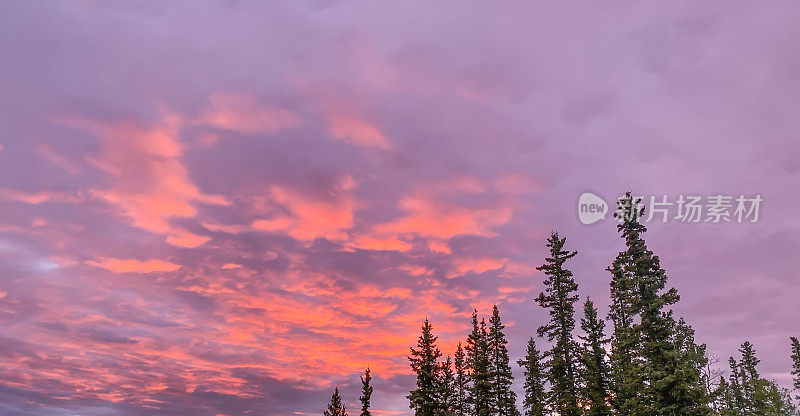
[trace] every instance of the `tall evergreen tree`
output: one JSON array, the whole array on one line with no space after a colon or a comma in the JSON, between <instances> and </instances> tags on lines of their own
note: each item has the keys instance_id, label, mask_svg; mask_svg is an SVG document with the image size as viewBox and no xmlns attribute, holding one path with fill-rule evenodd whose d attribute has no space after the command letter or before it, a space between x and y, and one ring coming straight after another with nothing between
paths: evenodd
<instances>
[{"instance_id":1,"label":"tall evergreen tree","mask_svg":"<svg viewBox=\"0 0 800 416\"><path fill-rule=\"evenodd\" d=\"M438 381L438 400L441 411L454 411L456 407L456 395L455 376L453 370L453 365L451 357L447 356L444 362L440 366Z\"/></svg>"},{"instance_id":2,"label":"tall evergreen tree","mask_svg":"<svg viewBox=\"0 0 800 416\"><path fill-rule=\"evenodd\" d=\"M731 374L729 382L721 384L722 407L721 415L726 416L796 416L799 412L791 400L788 390L780 387L773 381L766 380L760 376L757 367L760 362L751 343L745 341L739 350L742 358L738 361L730 357Z\"/></svg>"},{"instance_id":3,"label":"tall evergreen tree","mask_svg":"<svg viewBox=\"0 0 800 416\"><path fill-rule=\"evenodd\" d=\"M797 392L796 398L800 401L800 341L795 336L790 338L792 344L791 348L792 352L791 358L793 363L793 369L792 373L794 376L794 387Z\"/></svg>"},{"instance_id":4,"label":"tall evergreen tree","mask_svg":"<svg viewBox=\"0 0 800 416\"><path fill-rule=\"evenodd\" d=\"M585 334L581 339L583 340L582 353L583 374L582 378L584 382L582 398L586 416L608 416L612 414L608 405L610 372L606 357L606 351L604 347L609 341L604 334L605 323L598 316L598 312L591 300L587 298L584 307L584 316L581 320L581 327Z\"/></svg>"},{"instance_id":5,"label":"tall evergreen tree","mask_svg":"<svg viewBox=\"0 0 800 416\"><path fill-rule=\"evenodd\" d=\"M468 399L469 391L469 379L468 368L465 353L461 343L459 342L454 356L455 374L455 398L453 411L458 415L467 415L469 412Z\"/></svg>"},{"instance_id":6,"label":"tall evergreen tree","mask_svg":"<svg viewBox=\"0 0 800 416\"><path fill-rule=\"evenodd\" d=\"M612 404L619 414L628 415L643 414L643 408L644 403L641 397L643 381L642 361L640 357L641 343L638 333L634 325L636 314L634 289L635 285L634 278L629 271L623 269L622 264L625 260L622 256L627 257L627 253L620 253L612 266L608 269L613 275L611 283L611 305L609 316L613 324L610 360L612 372L611 388L613 392Z\"/></svg>"},{"instance_id":7,"label":"tall evergreen tree","mask_svg":"<svg viewBox=\"0 0 800 416\"><path fill-rule=\"evenodd\" d=\"M544 354L546 361L547 375L551 388L549 399L552 409L561 416L580 416L578 389L578 364L580 355L577 343L573 340L572 333L575 327L574 304L580 297L575 293L579 287L572 277L572 272L564 267L565 262L574 257L578 253L563 250L566 238L561 238L554 231L547 241L547 247L551 250L544 265L537 267L537 270L543 271L547 277L544 282L546 289L536 299L540 306L548 310L551 319L548 323L538 328L539 337L545 336L553 344L551 349Z\"/></svg>"},{"instance_id":8,"label":"tall evergreen tree","mask_svg":"<svg viewBox=\"0 0 800 416\"><path fill-rule=\"evenodd\" d=\"M472 317L472 330L467 339L466 352L466 356L468 365L471 370L471 391L469 397L469 402L472 416L487 416L491 415L491 399L492 387L488 356L489 350L486 324L484 320L478 321L477 310L474 310Z\"/></svg>"},{"instance_id":9,"label":"tall evergreen tree","mask_svg":"<svg viewBox=\"0 0 800 416\"><path fill-rule=\"evenodd\" d=\"M330 402L327 409L323 413L324 416L347 416L346 408L342 401L339 391L337 386L332 395Z\"/></svg>"},{"instance_id":10,"label":"tall evergreen tree","mask_svg":"<svg viewBox=\"0 0 800 416\"><path fill-rule=\"evenodd\" d=\"M800 412L792 401L789 390L779 386L777 383L771 381L767 381L766 388L766 402L765 415L770 416L796 416L800 415Z\"/></svg>"},{"instance_id":11,"label":"tall evergreen tree","mask_svg":"<svg viewBox=\"0 0 800 416\"><path fill-rule=\"evenodd\" d=\"M425 319L422 328L422 332L418 340L417 348L411 348L411 354L408 358L412 369L416 376L416 387L407 397L410 402L409 407L414 410L416 416L437 416L441 409L439 399L439 359L442 353L436 346L437 337L433 334L433 330L429 320Z\"/></svg>"},{"instance_id":12,"label":"tall evergreen tree","mask_svg":"<svg viewBox=\"0 0 800 416\"><path fill-rule=\"evenodd\" d=\"M636 291L638 286L634 254L632 247L638 239L638 234L644 228L631 218L630 212L636 214L636 208L629 194L618 202L618 212L623 215L614 214L618 221L618 231L622 234L628 248L618 254L612 264L607 269L611 274L611 304L609 317L613 323L613 331L610 356L612 375L613 406L619 414L628 415L644 414L644 402L642 398L643 374L641 354L641 340L636 325L636 319L639 312L639 303Z\"/></svg>"},{"instance_id":13,"label":"tall evergreen tree","mask_svg":"<svg viewBox=\"0 0 800 416\"><path fill-rule=\"evenodd\" d=\"M525 391L523 404L525 412L523 416L545 416L547 413L547 409L545 385L545 371L542 365L542 357L536 346L534 338L531 338L528 343L525 358L518 361L518 363L524 370L524 391Z\"/></svg>"},{"instance_id":14,"label":"tall evergreen tree","mask_svg":"<svg viewBox=\"0 0 800 416\"><path fill-rule=\"evenodd\" d=\"M739 364L733 357L729 357L729 365L731 372L729 382L727 384L728 392L725 393L729 396L726 401L726 410L725 414L730 415L738 415L742 412L744 412L745 404L745 399L742 384L743 384L741 372Z\"/></svg>"},{"instance_id":15,"label":"tall evergreen tree","mask_svg":"<svg viewBox=\"0 0 800 416\"><path fill-rule=\"evenodd\" d=\"M371 382L372 376L369 368L366 368L364 376L361 377L362 389L362 393L359 399L362 405L361 412L360 416L371 416L371 412L369 411L372 392L373 392L373 387L371 386Z\"/></svg>"},{"instance_id":16,"label":"tall evergreen tree","mask_svg":"<svg viewBox=\"0 0 800 416\"><path fill-rule=\"evenodd\" d=\"M612 386L615 407L620 414L675 415L686 416L707 415L710 411L701 376L701 367L696 367L703 361L689 356L701 350L688 345L681 345L687 338L676 333L678 326L669 307L681 299L674 288L667 289L667 275L660 265L660 258L647 248L643 235L647 230L639 221L644 208L639 208L639 202L628 193L618 203L618 230L625 241L627 250L620 252L608 270L612 275L611 289L612 301L610 317L614 323L611 360L613 371ZM690 358L692 367L681 362ZM683 324L682 332L689 331L688 325Z\"/></svg>"},{"instance_id":17,"label":"tall evergreen tree","mask_svg":"<svg viewBox=\"0 0 800 416\"><path fill-rule=\"evenodd\" d=\"M714 396L717 398L717 406L720 416L738 416L736 399L734 396L734 390L731 384L728 383L724 377L720 377L719 386Z\"/></svg>"},{"instance_id":18,"label":"tall evergreen tree","mask_svg":"<svg viewBox=\"0 0 800 416\"><path fill-rule=\"evenodd\" d=\"M744 342L739 350L741 357L738 367L743 397L743 412L749 415L754 415L763 411L765 407L766 393L761 382L761 378L757 368L760 361L757 357L753 345L748 341Z\"/></svg>"},{"instance_id":19,"label":"tall evergreen tree","mask_svg":"<svg viewBox=\"0 0 800 416\"><path fill-rule=\"evenodd\" d=\"M491 400L492 414L499 416L517 416L519 413L516 407L516 395L512 388L513 380L514 379L509 362L509 356L507 346L508 342L503 331L505 327L502 323L500 316L498 307L494 305L492 311L488 335L489 367L491 386Z\"/></svg>"},{"instance_id":20,"label":"tall evergreen tree","mask_svg":"<svg viewBox=\"0 0 800 416\"><path fill-rule=\"evenodd\" d=\"M680 415L708 415L712 413L709 405L713 399L713 395L708 390L702 371L708 364L705 344L696 344L694 336L695 330L681 318L675 325L671 338L674 348L672 353L676 358L673 366L674 372L665 379L673 387L668 392L667 400L674 404L673 408L678 409ZM674 414L672 413L662 412L662 414Z\"/></svg>"}]
</instances>

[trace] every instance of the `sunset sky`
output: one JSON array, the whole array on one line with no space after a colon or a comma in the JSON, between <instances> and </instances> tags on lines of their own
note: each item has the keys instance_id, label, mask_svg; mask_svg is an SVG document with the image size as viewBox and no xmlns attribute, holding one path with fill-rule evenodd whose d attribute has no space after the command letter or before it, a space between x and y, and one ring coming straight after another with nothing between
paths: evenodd
<instances>
[{"instance_id":1,"label":"sunset sky","mask_svg":"<svg viewBox=\"0 0 800 416\"><path fill-rule=\"evenodd\" d=\"M623 247L612 219L585 226L578 221L577 200L586 191L611 200L628 190L640 195L762 195L758 223L649 223L648 241L683 298L675 310L697 329L697 338L725 362L745 339L755 343L764 375L790 386L789 335L800 336L800 139L799 2L632 2L509 2L497 3L313 0L274 1L5 1L0 4L0 415L319 415L337 385L350 409L357 408L358 376L367 365L373 369L375 415L410 415L405 397L413 382L406 356L425 316L431 319L446 354L466 335L473 306L485 315L497 303L508 328L512 361L521 357L526 341L548 317L532 300L541 289L546 236L557 229L579 254L571 263L582 297L591 296L607 314L609 273L604 270Z\"/></svg>"}]
</instances>

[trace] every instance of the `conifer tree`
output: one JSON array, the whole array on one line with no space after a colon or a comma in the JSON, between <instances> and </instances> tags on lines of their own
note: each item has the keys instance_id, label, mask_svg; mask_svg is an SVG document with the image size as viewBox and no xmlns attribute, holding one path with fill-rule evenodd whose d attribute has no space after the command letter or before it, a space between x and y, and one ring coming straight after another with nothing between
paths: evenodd
<instances>
[{"instance_id":1,"label":"conifer tree","mask_svg":"<svg viewBox=\"0 0 800 416\"><path fill-rule=\"evenodd\" d=\"M456 403L455 376L453 370L453 365L451 357L447 356L444 362L440 365L438 381L438 400L440 411L455 411Z\"/></svg>"},{"instance_id":2,"label":"conifer tree","mask_svg":"<svg viewBox=\"0 0 800 416\"><path fill-rule=\"evenodd\" d=\"M371 386L371 382L372 376L369 368L366 368L364 376L361 377L362 389L362 393L359 399L362 405L361 412L360 416L371 416L371 412L369 411L372 392L373 392L373 387Z\"/></svg>"},{"instance_id":3,"label":"conifer tree","mask_svg":"<svg viewBox=\"0 0 800 416\"><path fill-rule=\"evenodd\" d=\"M342 401L339 391L337 386L332 395L330 402L327 409L323 413L324 416L347 416L346 408Z\"/></svg>"},{"instance_id":4,"label":"conifer tree","mask_svg":"<svg viewBox=\"0 0 800 416\"><path fill-rule=\"evenodd\" d=\"M628 193L618 203L618 230L625 241L626 251L620 252L608 270L612 275L611 289L612 301L610 317L614 323L611 358L613 373L614 406L620 414L679 415L683 416L706 415L711 411L707 405L709 398L704 392L701 374L703 360L693 355L705 350L692 345L682 345L687 339L686 334L677 334L678 326L669 307L681 299L674 288L667 289L667 275L660 265L660 258L649 250L643 238L647 228L639 222L644 209L639 207L639 202ZM690 328L684 323L681 330L688 334Z\"/></svg>"},{"instance_id":5,"label":"conifer tree","mask_svg":"<svg viewBox=\"0 0 800 416\"><path fill-rule=\"evenodd\" d=\"M724 377L720 377L719 386L714 394L717 398L717 402L720 416L738 416L737 405L734 395L734 390L731 384L728 383Z\"/></svg>"},{"instance_id":6,"label":"conifer tree","mask_svg":"<svg viewBox=\"0 0 800 416\"><path fill-rule=\"evenodd\" d=\"M672 363L674 372L664 380L671 386L667 393L667 401L673 404L672 409L678 409L680 415L708 415L712 413L709 405L713 399L712 395L708 390L704 381L702 371L708 364L705 344L696 344L694 336L696 331L682 318L675 324L671 340L673 347L672 354L678 358ZM669 408L662 414L669 414Z\"/></svg>"},{"instance_id":7,"label":"conifer tree","mask_svg":"<svg viewBox=\"0 0 800 416\"><path fill-rule=\"evenodd\" d=\"M769 382L768 380L766 389L767 391L766 395L767 399L765 413L768 416L796 416L800 415L800 412L792 401L789 390L781 387L774 382Z\"/></svg>"},{"instance_id":8,"label":"conifer tree","mask_svg":"<svg viewBox=\"0 0 800 416\"><path fill-rule=\"evenodd\" d=\"M583 341L582 361L584 386L582 397L586 416L607 416L612 414L608 406L610 370L606 358L606 352L604 347L609 341L604 334L605 323L598 318L598 312L591 300L587 298L584 307L584 316L581 320L581 327L586 336L580 337Z\"/></svg>"},{"instance_id":9,"label":"conifer tree","mask_svg":"<svg viewBox=\"0 0 800 416\"><path fill-rule=\"evenodd\" d=\"M738 365L744 404L742 411L748 415L764 409L766 392L762 388L760 377L757 367L760 362L756 355L753 345L749 341L745 341L739 350L741 354L741 359Z\"/></svg>"},{"instance_id":10,"label":"conifer tree","mask_svg":"<svg viewBox=\"0 0 800 416\"><path fill-rule=\"evenodd\" d=\"M551 251L544 264L536 269L544 272L547 277L544 283L546 288L536 299L540 306L549 311L550 321L537 329L540 337L546 336L548 340L553 343L552 348L544 354L546 360L547 375L551 388L549 399L552 409L561 416L580 416L578 392L578 364L580 355L577 343L573 340L572 333L575 327L574 304L580 297L575 293L578 287L570 270L564 268L564 263L578 253L563 250L566 239L554 232L548 239L547 246Z\"/></svg>"},{"instance_id":11,"label":"conifer tree","mask_svg":"<svg viewBox=\"0 0 800 416\"><path fill-rule=\"evenodd\" d=\"M491 400L492 414L499 416L517 416L519 413L516 407L516 395L512 388L513 380L513 376L509 361L509 356L507 346L508 342L503 332L504 326L501 320L498 307L494 305L492 311L492 315L488 334L489 366L491 386Z\"/></svg>"},{"instance_id":12,"label":"conifer tree","mask_svg":"<svg viewBox=\"0 0 800 416\"><path fill-rule=\"evenodd\" d=\"M784 391L772 382L761 377L757 368L761 361L757 357L756 352L752 344L748 341L745 341L739 350L742 359L738 362L739 378L741 383L742 405L741 412L747 416L754 415L788 415L791 413L775 413L787 407L786 401L787 397Z\"/></svg>"},{"instance_id":13,"label":"conifer tree","mask_svg":"<svg viewBox=\"0 0 800 416\"><path fill-rule=\"evenodd\" d=\"M439 400L439 373L440 367L438 361L441 355L440 351L436 346L437 337L433 334L433 330L429 320L425 319L422 328L422 333L418 339L417 348L411 348L411 354L408 358L412 369L416 376L416 387L407 397L410 402L409 407L414 410L416 416L437 416L441 408Z\"/></svg>"},{"instance_id":14,"label":"conifer tree","mask_svg":"<svg viewBox=\"0 0 800 416\"><path fill-rule=\"evenodd\" d=\"M641 386L643 385L642 364L640 357L641 344L638 333L633 325L635 317L633 288L634 284L633 277L615 265L608 269L614 274L611 284L611 296L612 302L609 317L613 323L610 360L612 372L611 388L613 392L613 407L621 414L642 414Z\"/></svg>"},{"instance_id":15,"label":"conifer tree","mask_svg":"<svg viewBox=\"0 0 800 416\"><path fill-rule=\"evenodd\" d=\"M455 374L455 395L453 411L458 415L467 415L469 412L468 402L469 388L469 377L467 363L464 351L461 342L459 342L454 356Z\"/></svg>"},{"instance_id":16,"label":"conifer tree","mask_svg":"<svg viewBox=\"0 0 800 416\"><path fill-rule=\"evenodd\" d=\"M733 357L729 357L729 365L731 373L728 385L729 392L726 393L730 396L727 405L728 414L733 415L737 415L744 411L745 405L745 400L742 385L742 378L739 364Z\"/></svg>"},{"instance_id":17,"label":"conifer tree","mask_svg":"<svg viewBox=\"0 0 800 416\"><path fill-rule=\"evenodd\" d=\"M731 373L729 381L721 384L721 394L723 398L721 415L726 416L794 416L799 413L791 400L788 390L780 387L774 382L762 378L756 368L760 362L751 343L745 341L739 350L742 358L738 361L731 357L730 361Z\"/></svg>"},{"instance_id":18,"label":"conifer tree","mask_svg":"<svg viewBox=\"0 0 800 416\"><path fill-rule=\"evenodd\" d=\"M639 308L637 293L637 272L631 246L637 239L642 227L629 216L637 214L634 202L629 194L618 202L618 210L622 215L615 214L619 222L617 228L626 240L627 250L619 252L612 264L607 269L611 274L611 304L609 316L613 323L610 358L612 371L613 406L619 414L633 415L644 413L642 396L643 374L641 355L641 341L635 323Z\"/></svg>"},{"instance_id":19,"label":"conifer tree","mask_svg":"<svg viewBox=\"0 0 800 416\"><path fill-rule=\"evenodd\" d=\"M485 320L478 321L477 310L474 310L472 317L472 331L468 336L466 350L466 356L468 365L471 370L471 389L469 399L472 416L487 416L491 415L491 395L492 391L491 378L488 356L488 335Z\"/></svg>"},{"instance_id":20,"label":"conifer tree","mask_svg":"<svg viewBox=\"0 0 800 416\"><path fill-rule=\"evenodd\" d=\"M791 358L793 363L793 369L792 373L794 376L794 387L797 392L796 398L800 401L800 341L795 336L790 338L792 344L791 348L792 352Z\"/></svg>"},{"instance_id":21,"label":"conifer tree","mask_svg":"<svg viewBox=\"0 0 800 416\"><path fill-rule=\"evenodd\" d=\"M522 367L524 371L524 396L523 407L525 411L523 416L545 416L547 412L545 384L545 372L541 362L542 358L536 346L534 338L531 338L528 343L525 358L518 361L518 365Z\"/></svg>"}]
</instances>

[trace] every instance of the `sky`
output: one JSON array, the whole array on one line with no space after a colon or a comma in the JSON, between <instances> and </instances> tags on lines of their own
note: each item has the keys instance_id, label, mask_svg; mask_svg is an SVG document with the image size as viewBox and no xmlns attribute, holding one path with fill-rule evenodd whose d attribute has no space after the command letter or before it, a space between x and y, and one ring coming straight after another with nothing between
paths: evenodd
<instances>
[{"instance_id":1,"label":"sky","mask_svg":"<svg viewBox=\"0 0 800 416\"><path fill-rule=\"evenodd\" d=\"M763 375L790 386L789 335L800 336L800 216L800 116L800 56L797 52L799 3L791 1L559 2L273 1L9 1L0 3L0 408L2 415L319 415L337 385L350 409L358 407L359 374L369 365L374 375L374 415L410 415L405 395L414 383L406 357L424 319L429 317L445 354L466 336L473 307L485 316L496 303L506 324L512 360L521 357L526 341L548 317L532 300L541 290L546 237L557 230L579 254L570 263L583 298L590 296L607 314L609 265L622 246L611 217L588 226L578 221L577 200L588 191L610 203L627 190L643 196L761 196L758 221L649 222L646 238L682 297L674 312L687 320L723 365L745 339L755 343Z\"/></svg>"}]
</instances>

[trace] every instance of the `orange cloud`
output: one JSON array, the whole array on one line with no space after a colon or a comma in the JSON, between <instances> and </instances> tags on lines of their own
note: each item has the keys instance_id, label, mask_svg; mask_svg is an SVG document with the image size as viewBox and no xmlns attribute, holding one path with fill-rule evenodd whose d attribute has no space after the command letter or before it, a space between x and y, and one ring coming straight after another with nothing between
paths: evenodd
<instances>
[{"instance_id":1,"label":"orange cloud","mask_svg":"<svg viewBox=\"0 0 800 416\"><path fill-rule=\"evenodd\" d=\"M542 190L544 187L540 180L536 180L527 175L512 173L505 174L493 181L494 188L505 194L515 195L535 193Z\"/></svg>"},{"instance_id":2,"label":"orange cloud","mask_svg":"<svg viewBox=\"0 0 800 416\"><path fill-rule=\"evenodd\" d=\"M354 218L355 203L350 195L343 193L333 198L325 199L314 198L280 186L274 186L270 188L271 199L286 209L291 215L280 214L268 219L258 219L252 222L253 229L271 232L285 232L297 240L309 241L319 237L338 240L343 240L347 238L346 230L353 226Z\"/></svg>"},{"instance_id":3,"label":"orange cloud","mask_svg":"<svg viewBox=\"0 0 800 416\"><path fill-rule=\"evenodd\" d=\"M536 286L534 285L526 285L528 286L521 287L505 286L501 286L497 288L498 292L505 295L512 294L526 294Z\"/></svg>"},{"instance_id":4,"label":"orange cloud","mask_svg":"<svg viewBox=\"0 0 800 416\"><path fill-rule=\"evenodd\" d=\"M114 273L122 274L123 273L140 273L163 272L170 272L180 269L179 265L166 261L155 259L150 259L143 261L132 259L125 259L103 258L98 261L86 261L86 264L91 266L105 269Z\"/></svg>"},{"instance_id":5,"label":"orange cloud","mask_svg":"<svg viewBox=\"0 0 800 416\"><path fill-rule=\"evenodd\" d=\"M186 248L194 248L202 245L211 240L211 237L194 234L184 230L173 230L170 235L166 239L167 242L173 245Z\"/></svg>"},{"instance_id":6,"label":"orange cloud","mask_svg":"<svg viewBox=\"0 0 800 416\"><path fill-rule=\"evenodd\" d=\"M494 228L507 223L511 220L516 204L513 200L503 200L499 203L474 208L450 202L449 197L459 197L465 195L484 195L492 186L471 177L460 177L425 187L400 200L399 206L405 213L401 217L374 226L367 231L354 235L347 247L374 250L408 251L413 247L408 241L408 237L414 235L426 237L429 250L450 255L450 249L446 241L457 235L476 235L486 237L495 237Z\"/></svg>"},{"instance_id":7,"label":"orange cloud","mask_svg":"<svg viewBox=\"0 0 800 416\"><path fill-rule=\"evenodd\" d=\"M397 220L376 226L375 231L379 233L398 234L414 233L420 235L444 239L448 239L456 235L467 234L491 237L497 234L491 228L507 223L511 219L513 212L513 207L504 206L489 208L470 208L457 206L435 201L431 198L423 195L416 195L404 198L400 202L400 207L408 213Z\"/></svg>"},{"instance_id":8,"label":"orange cloud","mask_svg":"<svg viewBox=\"0 0 800 416\"><path fill-rule=\"evenodd\" d=\"M31 205L36 205L48 202L63 202L72 203L79 202L81 199L80 194L73 194L62 192L55 192L45 191L32 193L6 188L0 188L0 199L4 199Z\"/></svg>"},{"instance_id":9,"label":"orange cloud","mask_svg":"<svg viewBox=\"0 0 800 416\"><path fill-rule=\"evenodd\" d=\"M300 118L292 112L273 105L259 103L257 98L253 93L217 92L210 96L209 100L211 105L206 110L202 118L205 123L218 128L243 133L275 133L285 128L290 128L296 126L300 123Z\"/></svg>"},{"instance_id":10,"label":"orange cloud","mask_svg":"<svg viewBox=\"0 0 800 416\"><path fill-rule=\"evenodd\" d=\"M540 272L535 268L538 266L532 264L520 263L512 261L507 261L504 266L504 271L503 276L512 278L523 277L530 277Z\"/></svg>"},{"instance_id":11,"label":"orange cloud","mask_svg":"<svg viewBox=\"0 0 800 416\"><path fill-rule=\"evenodd\" d=\"M469 257L467 258L459 258L454 260L454 265L456 269L456 275L462 275L471 272L479 274L491 270L497 270L503 268L506 263L506 259L499 259L487 257L477 258Z\"/></svg>"},{"instance_id":12,"label":"orange cloud","mask_svg":"<svg viewBox=\"0 0 800 416\"><path fill-rule=\"evenodd\" d=\"M406 271L413 276L418 276L429 275L433 271L425 267L411 264L407 264L400 267L401 269Z\"/></svg>"},{"instance_id":13,"label":"orange cloud","mask_svg":"<svg viewBox=\"0 0 800 416\"><path fill-rule=\"evenodd\" d=\"M404 252L409 250L413 247L411 244L396 237L380 238L368 235L363 235L357 236L348 245L348 247L367 250L390 251L399 251Z\"/></svg>"},{"instance_id":14,"label":"orange cloud","mask_svg":"<svg viewBox=\"0 0 800 416\"><path fill-rule=\"evenodd\" d=\"M79 171L73 162L69 160L55 151L52 147L45 145L40 145L36 147L36 152L42 157L46 160L53 164L62 168L68 173L72 175L77 174Z\"/></svg>"},{"instance_id":15,"label":"orange cloud","mask_svg":"<svg viewBox=\"0 0 800 416\"><path fill-rule=\"evenodd\" d=\"M168 116L158 123L148 123L130 120L112 122L81 119L62 119L63 123L74 128L88 131L96 135L101 141L100 152L87 160L113 176L113 185L109 188L92 190L94 196L120 208L122 214L131 219L134 226L155 233L168 234L168 242L181 246L199 245L200 238L172 226L170 220L176 218L191 218L197 215L196 204L224 205L228 203L223 196L203 194L189 178L188 172L182 161L183 147L178 134L181 123L180 117Z\"/></svg>"},{"instance_id":16,"label":"orange cloud","mask_svg":"<svg viewBox=\"0 0 800 416\"><path fill-rule=\"evenodd\" d=\"M292 227L295 222L292 218L288 216L281 215L271 219L260 219L254 220L252 224L252 228L256 230L269 232L288 231Z\"/></svg>"},{"instance_id":17,"label":"orange cloud","mask_svg":"<svg viewBox=\"0 0 800 416\"><path fill-rule=\"evenodd\" d=\"M246 225L230 224L223 224L212 222L203 222L201 225L210 231L227 233L232 234L236 234L244 232L251 230L251 227Z\"/></svg>"},{"instance_id":18,"label":"orange cloud","mask_svg":"<svg viewBox=\"0 0 800 416\"><path fill-rule=\"evenodd\" d=\"M363 118L354 111L343 106L337 106L330 109L327 116L328 128L331 135L335 138L344 142L364 147L374 147L384 149L390 149L392 146L391 142L381 131L377 126Z\"/></svg>"}]
</instances>

